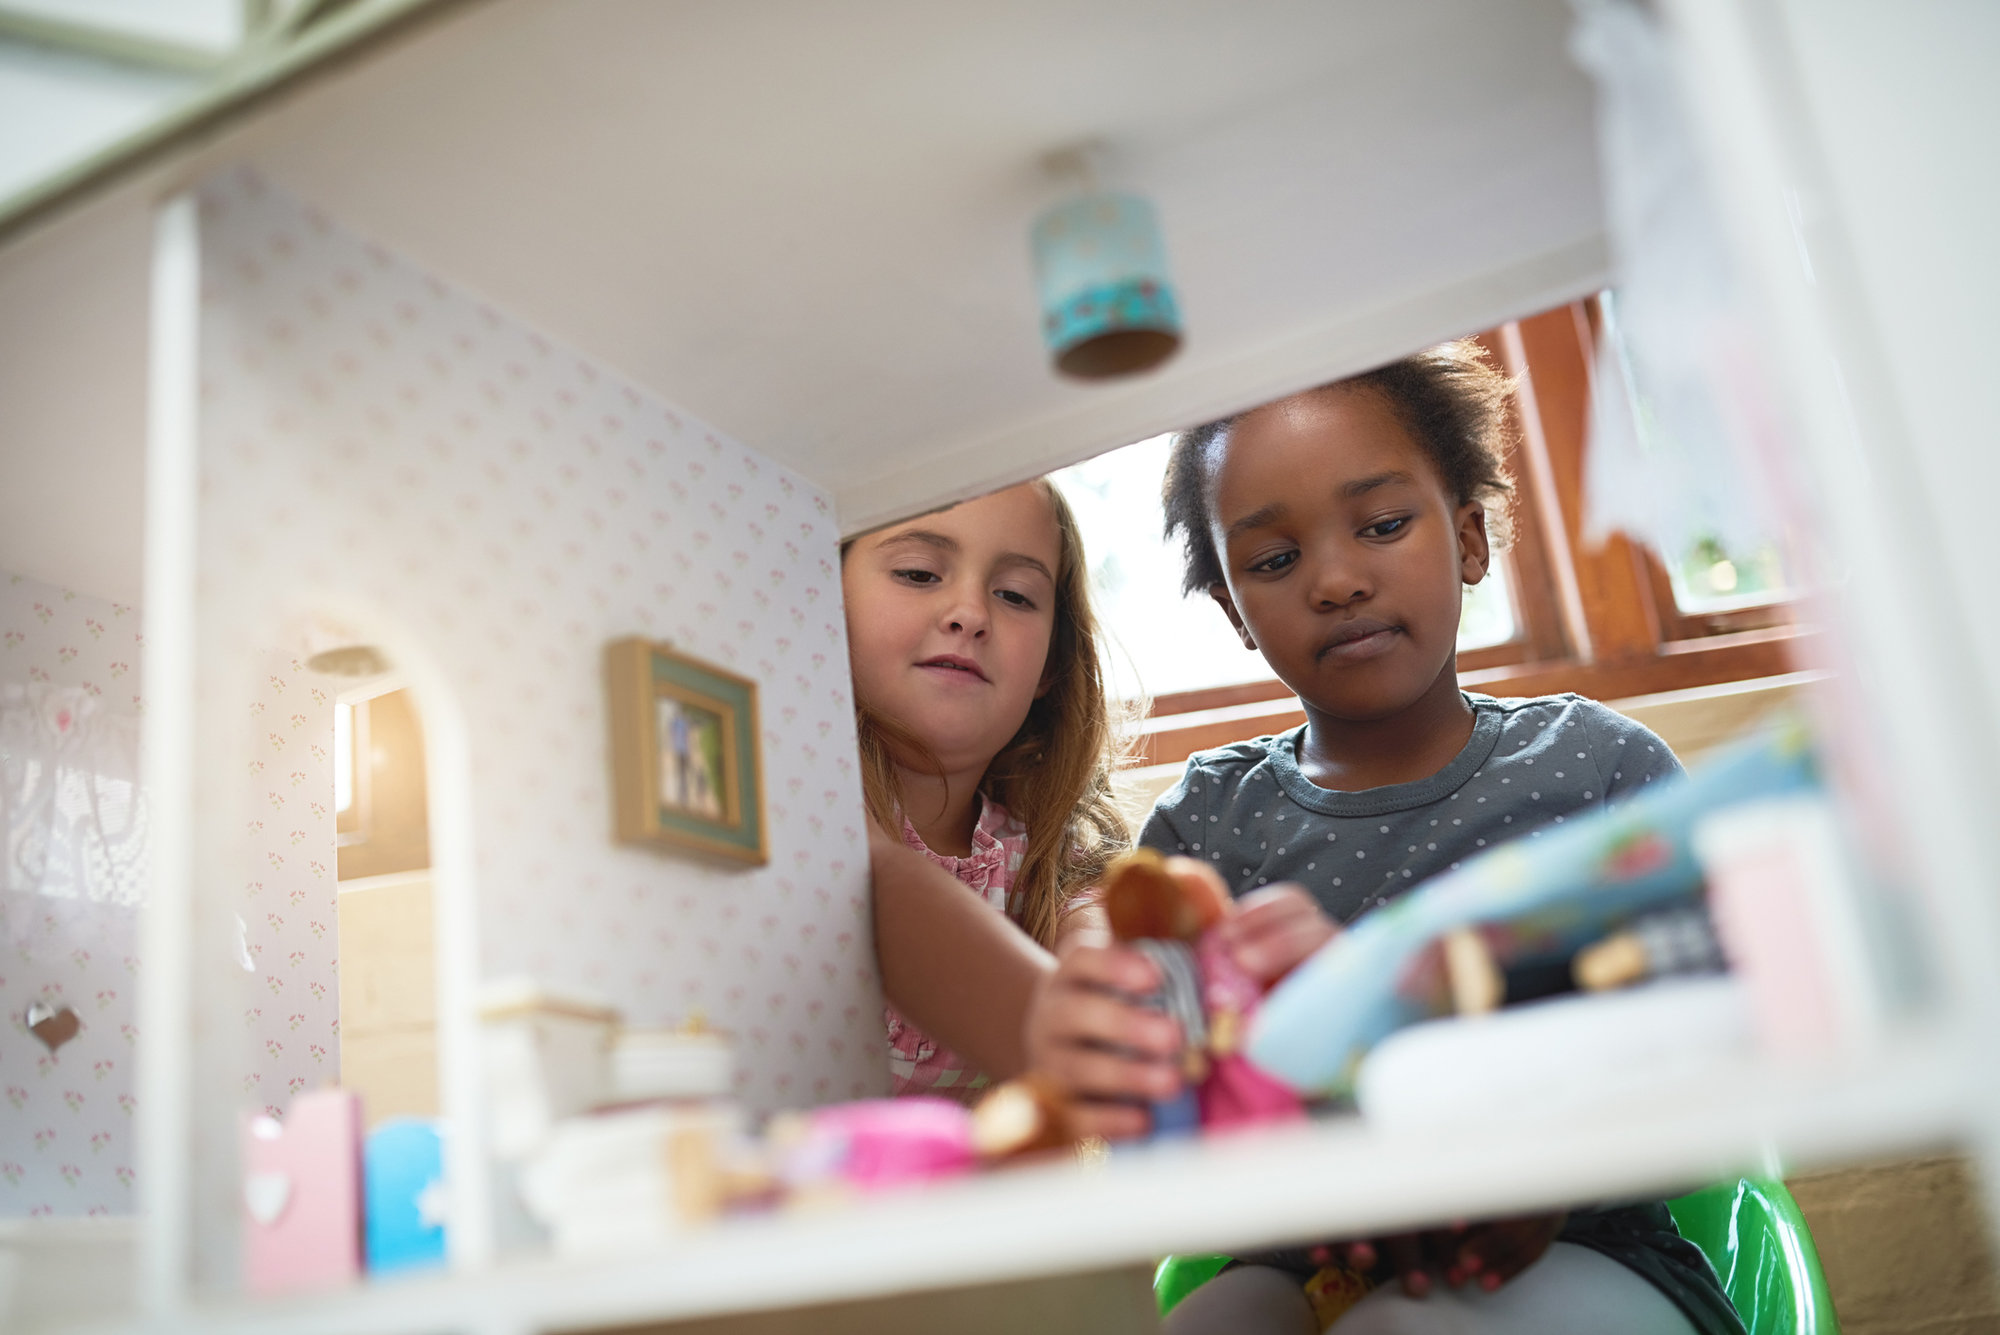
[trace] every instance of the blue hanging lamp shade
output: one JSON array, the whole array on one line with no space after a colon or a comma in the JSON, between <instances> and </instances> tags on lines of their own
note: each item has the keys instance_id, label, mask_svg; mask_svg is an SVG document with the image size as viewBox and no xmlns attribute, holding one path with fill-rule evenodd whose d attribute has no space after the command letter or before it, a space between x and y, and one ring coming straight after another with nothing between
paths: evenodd
<instances>
[{"instance_id":1,"label":"blue hanging lamp shade","mask_svg":"<svg viewBox=\"0 0 2000 1335\"><path fill-rule=\"evenodd\" d=\"M1134 195L1092 191L1061 202L1041 215L1031 233L1044 335L1057 371L1081 379L1103 379L1139 373L1160 365L1179 348L1182 338L1179 314L1169 277L1156 212L1149 202Z\"/></svg>"}]
</instances>

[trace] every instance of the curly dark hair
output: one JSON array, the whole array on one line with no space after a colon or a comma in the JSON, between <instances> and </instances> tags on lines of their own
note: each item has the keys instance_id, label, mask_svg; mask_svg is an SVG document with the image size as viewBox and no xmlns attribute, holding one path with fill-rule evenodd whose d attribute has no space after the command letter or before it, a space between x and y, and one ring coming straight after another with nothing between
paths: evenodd
<instances>
[{"instance_id":1,"label":"curly dark hair","mask_svg":"<svg viewBox=\"0 0 2000 1335\"><path fill-rule=\"evenodd\" d=\"M1359 387L1382 395L1427 455L1459 503L1477 499L1486 505L1489 535L1495 546L1504 546L1508 533L1507 501L1513 489L1505 457L1512 425L1509 410L1515 383L1487 361L1484 348L1474 339L1462 339L1441 344L1371 371L1318 387L1308 393ZM1247 412L1210 422L1178 434L1173 443L1162 488L1166 538L1180 540L1184 554L1183 593L1191 594L1223 581L1222 564L1212 538L1212 448Z\"/></svg>"}]
</instances>

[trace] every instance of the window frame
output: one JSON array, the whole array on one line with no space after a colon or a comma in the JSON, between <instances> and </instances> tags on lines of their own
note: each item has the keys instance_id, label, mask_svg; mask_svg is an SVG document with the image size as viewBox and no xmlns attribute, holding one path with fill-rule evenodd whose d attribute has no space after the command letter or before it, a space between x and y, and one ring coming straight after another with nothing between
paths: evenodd
<instances>
[{"instance_id":1,"label":"window frame","mask_svg":"<svg viewBox=\"0 0 2000 1335\"><path fill-rule=\"evenodd\" d=\"M1509 323L1475 336L1497 364L1517 381L1509 462L1514 482L1511 544L1497 556L1508 563L1517 634L1505 643L1462 652L1456 661L1462 687L1491 694L1529 696L1573 691L1600 700L1622 699L1782 675L1798 669L1813 632L1798 619L1796 600L1785 598L1720 612L1689 612L1679 608L1664 560L1620 533L1593 547L1583 534L1584 471L1597 340L1602 326L1598 301L1591 297ZM1164 695L1152 701L1133 752L1136 765L1178 763L1194 751L1297 725L1304 717L1298 702L1280 681L1271 679Z\"/></svg>"}]
</instances>

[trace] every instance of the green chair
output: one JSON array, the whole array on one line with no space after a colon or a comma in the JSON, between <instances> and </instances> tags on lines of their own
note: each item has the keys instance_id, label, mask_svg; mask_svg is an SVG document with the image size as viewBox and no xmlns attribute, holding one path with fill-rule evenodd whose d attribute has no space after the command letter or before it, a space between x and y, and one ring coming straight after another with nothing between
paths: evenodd
<instances>
[{"instance_id":1,"label":"green chair","mask_svg":"<svg viewBox=\"0 0 2000 1335\"><path fill-rule=\"evenodd\" d=\"M1721 1183L1667 1202L1681 1233L1707 1255L1750 1335L1838 1335L1839 1324L1809 1229L1793 1197L1780 1181L1745 1177L1733 1183Z\"/></svg>"},{"instance_id":2,"label":"green chair","mask_svg":"<svg viewBox=\"0 0 2000 1335\"><path fill-rule=\"evenodd\" d=\"M1797 1204L1780 1181L1746 1178L1706 1188L1667 1202L1679 1231L1708 1257L1750 1335L1838 1335L1839 1325L1809 1230ZM1222 1270L1228 1256L1172 1256L1161 1262L1154 1279L1155 1298L1162 1318L1188 1294Z\"/></svg>"}]
</instances>

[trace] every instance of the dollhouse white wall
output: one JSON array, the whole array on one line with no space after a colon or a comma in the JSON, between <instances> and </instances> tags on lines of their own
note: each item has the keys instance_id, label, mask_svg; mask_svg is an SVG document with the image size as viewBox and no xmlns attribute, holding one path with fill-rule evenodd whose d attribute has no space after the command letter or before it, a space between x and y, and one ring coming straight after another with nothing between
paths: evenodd
<instances>
[{"instance_id":1,"label":"dollhouse white wall","mask_svg":"<svg viewBox=\"0 0 2000 1335\"><path fill-rule=\"evenodd\" d=\"M116 841L134 874L81 886L39 875L10 855L0 899L0 1216L123 1214L132 1211L137 1103L133 1066L143 1020L137 1009L137 972L144 966L137 921L146 890L142 813L128 824L116 803L102 810L65 810L95 833L98 821ZM258 810L245 830L260 872L242 885L240 970L246 959L261 994L245 1005L239 1023L248 1045L243 1081L246 1099L280 1110L292 1092L338 1079L331 681L307 672L291 654L260 654L260 675L240 705L261 729L247 755ZM144 645L138 609L14 575L0 575L0 701L12 742L21 756L38 756L34 738L10 731L51 732L66 709L79 735L103 732L111 742L92 749L137 764ZM36 999L74 1008L83 1023L77 1037L52 1053L26 1031L26 1008ZM40 845L39 823L9 833ZM76 839L58 837L54 855L70 857ZM137 773L99 775L99 783L125 784Z\"/></svg>"},{"instance_id":2,"label":"dollhouse white wall","mask_svg":"<svg viewBox=\"0 0 2000 1335\"><path fill-rule=\"evenodd\" d=\"M254 781L290 774L293 743L268 712L255 720L239 707L260 668L254 646L282 641L305 617L334 610L405 664L417 665L417 703L428 727L450 710L463 731L465 770L432 748L432 790L466 795L481 976L524 975L606 996L632 1023L673 1023L695 1012L737 1037L740 1095L755 1110L878 1093L884 1084L880 996L871 953L866 859L830 499L819 488L346 230L246 172L212 181L199 192L202 276L197 613L196 1033L228 1022L257 999L219 963L229 900L244 901L272 855L267 783L241 783L241 766L225 763L266 734L286 741ZM758 681L762 694L770 863L737 869L617 846L612 841L602 647L636 632L734 669ZM227 1217L245 1055L196 1042L197 1214ZM446 861L433 801L433 855Z\"/></svg>"}]
</instances>

